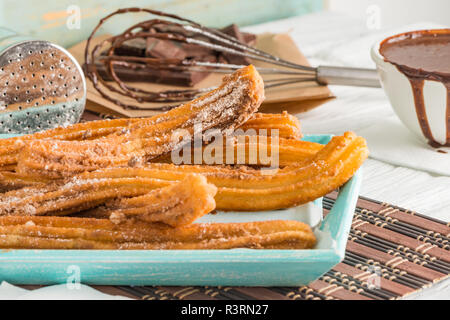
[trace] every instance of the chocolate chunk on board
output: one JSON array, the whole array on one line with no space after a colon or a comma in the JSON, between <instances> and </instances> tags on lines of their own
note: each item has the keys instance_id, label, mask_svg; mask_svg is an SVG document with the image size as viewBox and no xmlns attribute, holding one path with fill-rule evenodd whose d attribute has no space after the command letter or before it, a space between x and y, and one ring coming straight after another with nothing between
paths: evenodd
<instances>
[{"instance_id":1,"label":"chocolate chunk on board","mask_svg":"<svg viewBox=\"0 0 450 320\"><path fill-rule=\"evenodd\" d=\"M124 42L118 47L114 49L114 53L115 55L126 56L136 56L141 57L145 56L146 47L146 43L145 39L139 38L135 38L137 39L132 39Z\"/></svg>"},{"instance_id":2,"label":"chocolate chunk on board","mask_svg":"<svg viewBox=\"0 0 450 320\"><path fill-rule=\"evenodd\" d=\"M245 37L240 31L237 25L236 24L232 24L219 30L220 31L226 34L235 38L240 42L248 44L247 40L248 41L251 41L252 39L248 33ZM220 54L228 63L232 64L243 65L247 65L251 63L250 59L246 57L228 53L222 52ZM256 35L254 40L253 38L253 42L256 38Z\"/></svg>"},{"instance_id":3,"label":"chocolate chunk on board","mask_svg":"<svg viewBox=\"0 0 450 320\"><path fill-rule=\"evenodd\" d=\"M165 70L158 68L154 68L146 67L137 69L120 65L116 65L114 68L116 74L122 81L131 82L142 82L161 83L170 85L187 86L192 86L204 79L209 73L205 72L184 72ZM99 74L104 80L108 81L112 80L112 78L104 64L97 62L96 67ZM87 68L85 64L83 68Z\"/></svg>"},{"instance_id":4,"label":"chocolate chunk on board","mask_svg":"<svg viewBox=\"0 0 450 320\"><path fill-rule=\"evenodd\" d=\"M163 40L155 38L150 38L150 37L146 39L146 45L145 54L147 57L162 58L173 58L181 60L187 58L187 52L177 43L173 41Z\"/></svg>"},{"instance_id":5,"label":"chocolate chunk on board","mask_svg":"<svg viewBox=\"0 0 450 320\"><path fill-rule=\"evenodd\" d=\"M243 65L247 65L251 63L248 58L227 53L219 52L198 45L151 37L145 39L141 38L133 39L126 41L114 50L114 54L122 56L130 56L169 59L183 59L212 62L217 62ZM176 71L162 70L156 67L148 67L136 68L131 65L116 65L114 68L115 72L122 81L133 82L145 82L162 83L172 85L189 86L193 86L205 78L210 73L204 72ZM151 29L146 31L150 33L169 34L181 34L185 36L192 37L207 41L211 41L200 35L190 34L184 29L178 27L162 25L156 25ZM256 35L248 33L241 33L237 25L233 24L219 30L222 32L235 38L243 43L252 44L256 42ZM100 75L106 80L112 80L111 75L107 72L107 68L101 63L96 62L96 65Z\"/></svg>"}]
</instances>

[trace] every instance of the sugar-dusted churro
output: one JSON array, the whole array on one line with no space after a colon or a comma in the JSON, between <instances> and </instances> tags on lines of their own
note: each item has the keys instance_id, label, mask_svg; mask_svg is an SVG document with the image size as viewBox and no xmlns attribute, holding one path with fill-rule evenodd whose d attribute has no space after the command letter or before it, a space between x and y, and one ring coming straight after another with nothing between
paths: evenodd
<instances>
[{"instance_id":1,"label":"sugar-dusted churro","mask_svg":"<svg viewBox=\"0 0 450 320\"><path fill-rule=\"evenodd\" d=\"M237 168L231 167L195 165L178 165L157 163L149 164L142 168L111 168L83 174L83 176L94 178L107 176L115 177L136 176L172 180L179 180L189 173L199 173L205 175L209 182L217 186L218 190L215 198L217 209L226 210L251 211L280 209L306 203L324 195L339 187L349 180L368 156L368 150L365 140L351 132L347 132L342 136L335 136L328 144L315 154L310 160L272 171L242 167Z\"/></svg>"},{"instance_id":2,"label":"sugar-dusted churro","mask_svg":"<svg viewBox=\"0 0 450 320\"><path fill-rule=\"evenodd\" d=\"M305 249L312 248L316 242L316 238L308 225L297 221L286 221L282 220L240 223L231 223L191 224L183 227L173 228L162 224L131 221L121 224L115 224L106 219L66 217L47 217L2 216L0 220L0 248L37 249L152 249L222 249L243 248L266 249Z\"/></svg>"},{"instance_id":3,"label":"sugar-dusted churro","mask_svg":"<svg viewBox=\"0 0 450 320\"><path fill-rule=\"evenodd\" d=\"M293 139L277 138L255 135L253 136L242 135L228 136L218 141L214 140L211 144L196 148L191 144L185 149L175 150L171 153L161 156L151 162L166 163L185 164L226 165L271 166L277 166L282 167L299 164L301 162L309 160L324 146L321 144ZM0 177L0 185L3 183ZM3 180L5 184L7 180ZM188 153L186 157L185 152Z\"/></svg>"},{"instance_id":4,"label":"sugar-dusted churro","mask_svg":"<svg viewBox=\"0 0 450 320\"><path fill-rule=\"evenodd\" d=\"M17 163L19 153L28 140L46 139L72 141L78 141L93 140L105 137L114 134L119 134L124 132L129 129L130 125L148 120L141 118L123 118L119 119L113 119L101 120L75 124L67 127L61 127L44 131L33 134L7 139L0 139L0 171L9 171L14 170ZM273 130L278 130L279 138L286 138L297 139L301 138L300 126L296 118L286 113L280 114L266 114L256 113L239 128L248 133L254 131L258 133L262 130L266 130L269 136Z\"/></svg>"},{"instance_id":5,"label":"sugar-dusted churro","mask_svg":"<svg viewBox=\"0 0 450 320\"><path fill-rule=\"evenodd\" d=\"M253 130L258 134L262 134L261 130L266 130L269 137L272 133L272 130L276 130L276 134L281 138L292 139L298 139L302 138L301 127L299 121L296 117L291 115L284 111L283 113L277 114L272 114L256 113L248 120L244 123L238 128L247 133L247 134Z\"/></svg>"},{"instance_id":6,"label":"sugar-dusted churro","mask_svg":"<svg viewBox=\"0 0 450 320\"><path fill-rule=\"evenodd\" d=\"M18 154L24 146L26 141L40 139L48 139L74 141L83 140L92 140L107 136L111 134L120 132L133 123L142 120L140 119L124 119L103 120L80 123L65 127L61 127L23 136L6 139L0 139L0 171L14 169L18 159Z\"/></svg>"},{"instance_id":7,"label":"sugar-dusted churro","mask_svg":"<svg viewBox=\"0 0 450 320\"><path fill-rule=\"evenodd\" d=\"M198 218L214 210L215 206L214 197L218 189L213 185L208 183L204 176L196 174L191 174L181 181L165 188L157 189L143 195L129 198L121 198L108 202L99 209L93 209L99 211L106 215L109 219L115 223L122 223L128 220L136 220L148 222L161 222L174 227L182 226L192 223Z\"/></svg>"},{"instance_id":8,"label":"sugar-dusted churro","mask_svg":"<svg viewBox=\"0 0 450 320\"><path fill-rule=\"evenodd\" d=\"M230 137L224 138L222 152L222 157L218 156L215 151L211 153L205 152L205 148L202 148L200 161L196 159L196 149L193 149L187 163L238 165L255 166L263 166L267 167L279 165L281 167L296 165L309 160L320 150L325 146L316 143L292 139L288 139L280 138L275 145L278 148L272 152L271 138L255 136L251 137L247 136L241 136L239 137ZM25 174L8 171L0 171L0 190L7 191L41 183L47 183L52 181L56 178L53 176L44 175L40 172L35 172L28 170ZM152 162L165 163L172 163L173 157L171 153L165 155L152 160ZM183 159L184 151L175 152L176 157ZM276 163L272 163L271 156L277 154ZM230 150L232 151L231 156L227 155ZM227 147L227 141L232 142ZM182 161L178 163L186 163Z\"/></svg>"},{"instance_id":9,"label":"sugar-dusted churro","mask_svg":"<svg viewBox=\"0 0 450 320\"><path fill-rule=\"evenodd\" d=\"M215 198L217 208L223 210L253 211L285 208L309 202L328 193L344 184L356 171L368 156L368 150L365 140L351 132L347 132L342 136L335 136L329 143L314 154L310 159L272 171L250 168L246 166L233 167L202 165L179 165L159 163L148 164L143 167L135 168L108 168L81 174L79 175L85 179L137 177L173 181L182 180L188 173L198 173L206 176L209 182L219 188ZM28 181L32 181L31 177Z\"/></svg>"},{"instance_id":10,"label":"sugar-dusted churro","mask_svg":"<svg viewBox=\"0 0 450 320\"><path fill-rule=\"evenodd\" d=\"M103 178L85 179L78 177L74 177L63 181L57 181L46 184L41 184L7 192L0 195L0 215L22 215L26 216L37 215L66 215L88 209L103 204L108 200L120 197L130 197L142 195L155 189L167 186L168 184L157 179L149 178L119 178L111 179Z\"/></svg>"},{"instance_id":11,"label":"sugar-dusted churro","mask_svg":"<svg viewBox=\"0 0 450 320\"><path fill-rule=\"evenodd\" d=\"M257 136L236 136L232 137L228 136L223 139L222 147L211 149L211 145L202 148L199 158L195 147L187 151L192 154L186 158L183 150L175 150L174 153L169 153L151 160L151 162L185 164L216 164L260 166L278 166L282 167L296 165L312 158L317 152L323 148L323 145L316 143L292 139L288 139L280 138L273 142L271 137ZM0 187L6 190L14 189L20 187L32 184L37 180L42 182L49 181L60 178L58 174L31 169L34 159L31 154L27 160L28 164L27 170L16 172L0 171ZM111 155L110 160L115 163L114 159ZM142 167L143 163L137 164ZM116 167L112 163L111 167ZM96 168L92 166L92 171Z\"/></svg>"},{"instance_id":12,"label":"sugar-dusted churro","mask_svg":"<svg viewBox=\"0 0 450 320\"><path fill-rule=\"evenodd\" d=\"M25 174L27 175L19 174L14 171L0 171L0 192L6 192L14 190L28 186L32 186L38 184L49 183L55 180L43 177L36 175Z\"/></svg>"},{"instance_id":13,"label":"sugar-dusted churro","mask_svg":"<svg viewBox=\"0 0 450 320\"><path fill-rule=\"evenodd\" d=\"M152 178L129 177L119 178L103 178L85 179L79 176L74 177L65 181L38 185L0 194L0 215L34 216L47 215L61 216L76 213L99 206L104 205L105 215L118 223L122 220L135 219L150 222L161 222L173 226L177 226L187 224L215 209L214 195L216 194L216 186L207 183L205 177L195 174L189 174L182 180L178 182L160 180Z\"/></svg>"},{"instance_id":14,"label":"sugar-dusted churro","mask_svg":"<svg viewBox=\"0 0 450 320\"><path fill-rule=\"evenodd\" d=\"M179 146L179 141L173 140L173 132L179 129L184 129L192 136L210 129L216 129L226 134L231 132L246 121L258 108L264 97L264 89L262 79L254 67L250 65L226 77L218 88L197 99L164 113L131 125L127 131L120 134L115 134L99 139L88 141L32 140L26 140L18 159L17 171L23 173L29 170L41 171L43 175L49 175L65 177L81 172L109 166L128 165L135 165L164 154ZM201 129L195 126L201 123Z\"/></svg>"},{"instance_id":15,"label":"sugar-dusted churro","mask_svg":"<svg viewBox=\"0 0 450 320\"><path fill-rule=\"evenodd\" d=\"M69 141L80 141L93 140L106 137L110 135L119 135L129 130L131 125L139 123L143 123L148 119L142 118L124 118L120 119L110 119L93 121L75 124L70 126L51 129L33 134L7 139L0 139L0 172L5 171L15 171L19 153L25 145L25 141L41 139L47 139ZM300 126L298 119L284 112L281 114L268 114L256 113L240 126L236 132L249 134L253 132L260 134L266 131L268 136L272 135L273 130L277 130L278 137L286 139L300 139L302 136Z\"/></svg>"},{"instance_id":16,"label":"sugar-dusted churro","mask_svg":"<svg viewBox=\"0 0 450 320\"><path fill-rule=\"evenodd\" d=\"M250 136L229 137L223 139L222 158L217 155L215 151L211 153L205 152L205 148L202 148L200 160L197 160L195 153L197 149L193 149L187 163L214 164L213 165L221 164L232 165L263 166L269 167L277 164L282 167L294 165L310 160L320 150L325 146L316 143L292 139L279 138L276 144L276 149L272 154L272 145L271 138L256 136ZM51 175L43 175L41 171L34 172L31 170L27 170L26 174L8 171L0 171L0 190L10 190L40 183L46 183L58 178ZM152 162L165 163L172 163L176 157L183 159L184 151L175 151L175 158L172 153L153 159ZM271 163L271 157L276 151L277 157L277 163ZM232 143L227 146L227 141ZM185 163L184 160L177 163ZM232 153L228 154L231 149Z\"/></svg>"}]
</instances>

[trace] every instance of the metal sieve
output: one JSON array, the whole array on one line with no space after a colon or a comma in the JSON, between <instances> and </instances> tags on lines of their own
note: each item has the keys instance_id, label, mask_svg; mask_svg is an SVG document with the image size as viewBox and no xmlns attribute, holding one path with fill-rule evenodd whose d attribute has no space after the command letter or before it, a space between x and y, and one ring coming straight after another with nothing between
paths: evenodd
<instances>
[{"instance_id":1,"label":"metal sieve","mask_svg":"<svg viewBox=\"0 0 450 320\"><path fill-rule=\"evenodd\" d=\"M0 133L31 133L55 127L68 125L78 122L83 112L86 100L86 87L84 75L78 63L64 48L46 41L32 39L18 35L12 31L0 28Z\"/></svg>"}]
</instances>

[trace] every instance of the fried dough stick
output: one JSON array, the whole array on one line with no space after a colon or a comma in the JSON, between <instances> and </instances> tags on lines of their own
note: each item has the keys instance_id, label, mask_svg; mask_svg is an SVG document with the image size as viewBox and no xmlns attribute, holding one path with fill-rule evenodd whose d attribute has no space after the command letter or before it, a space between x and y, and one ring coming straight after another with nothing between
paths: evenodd
<instances>
[{"instance_id":1,"label":"fried dough stick","mask_svg":"<svg viewBox=\"0 0 450 320\"><path fill-rule=\"evenodd\" d=\"M233 132L236 128L244 123L258 108L264 97L264 89L262 79L254 67L250 65L224 77L222 84L216 89L195 100L164 113L131 125L126 133L110 135L104 138L88 141L35 140L26 142L19 155L17 169L18 173L25 173L30 170L39 171L44 175L52 175L56 177L67 177L85 171L91 171L103 167L140 164L166 153L179 146L179 142L172 138L176 130L183 129L193 136L198 131L202 133L209 129L216 129L225 134ZM201 123L200 130L196 125Z\"/></svg>"},{"instance_id":2,"label":"fried dough stick","mask_svg":"<svg viewBox=\"0 0 450 320\"><path fill-rule=\"evenodd\" d=\"M277 130L277 133L280 138L289 139L296 139L298 140L302 138L301 126L299 121L296 117L291 115L285 111L279 114L272 114L256 113L248 120L239 127L244 133L252 130L256 131L256 134L262 134L260 130L266 130L269 137L273 130Z\"/></svg>"},{"instance_id":3,"label":"fried dough stick","mask_svg":"<svg viewBox=\"0 0 450 320\"><path fill-rule=\"evenodd\" d=\"M316 239L309 225L296 221L283 220L237 223L229 223L193 224L176 228L172 228L162 224L129 221L117 225L106 219L66 217L44 217L2 216L0 220L0 248L15 249L141 249L149 250L170 249L223 249L242 248L265 249L308 249L314 247Z\"/></svg>"},{"instance_id":4,"label":"fried dough stick","mask_svg":"<svg viewBox=\"0 0 450 320\"><path fill-rule=\"evenodd\" d=\"M5 139L0 139L0 170L13 170L17 162L19 153L22 149L28 140L46 139L63 140L71 141L76 140L92 140L110 135L110 134L120 132L138 119L115 119L113 120L102 120L76 124L66 127L61 127L23 136Z\"/></svg>"},{"instance_id":5,"label":"fried dough stick","mask_svg":"<svg viewBox=\"0 0 450 320\"><path fill-rule=\"evenodd\" d=\"M174 227L187 224L215 209L215 203L214 199L217 189L214 185L208 184L204 176L196 174L189 174L181 181L164 181L156 179L135 177L119 178L84 179L77 177L62 183L57 182L45 185L45 184L0 194L0 215L34 216L47 215L52 215L56 216L73 214L102 205L112 208L105 211L106 217L112 214L111 219L118 223L130 219L135 219L150 222L161 222Z\"/></svg>"},{"instance_id":6,"label":"fried dough stick","mask_svg":"<svg viewBox=\"0 0 450 320\"><path fill-rule=\"evenodd\" d=\"M298 140L281 138L275 139L264 136L245 136L232 136L224 137L220 145L213 146L212 144L200 148L196 148L191 144L187 151L191 151L189 156L185 157L184 150L174 150L173 152L157 158L151 161L157 163L171 163L175 161L175 164L202 164L215 165L219 164L232 165L263 166L272 166L271 159L277 152L276 165L283 167L297 164L304 161L311 159L317 152L323 148L322 144Z\"/></svg>"},{"instance_id":7,"label":"fried dough stick","mask_svg":"<svg viewBox=\"0 0 450 320\"><path fill-rule=\"evenodd\" d=\"M246 137L245 142L242 144L238 138L231 139L232 143L230 150L233 150L232 157L227 159L226 142L224 138L222 155L223 155L222 163L230 165L236 164L243 165L269 165L266 163L261 163L259 155L263 154L271 155L271 139L264 140L258 139L256 144ZM308 160L324 147L317 143L302 141L291 139L287 139L279 138L278 159L280 167L295 165L300 162ZM48 177L44 176L39 172L34 173L30 170L27 174L21 174L14 172L4 171L0 171L0 188L6 191L26 186L33 185L38 183L49 182L55 179L54 177ZM171 154L169 154L155 159L154 162L171 163ZM250 161L250 154L254 154L258 156L255 163ZM244 158L237 159L238 150L243 150ZM191 161L194 161L194 155L191 155ZM203 156L201 161L206 164ZM178 155L182 158L182 152Z\"/></svg>"},{"instance_id":8,"label":"fried dough stick","mask_svg":"<svg viewBox=\"0 0 450 320\"><path fill-rule=\"evenodd\" d=\"M122 223L128 220L135 220L149 222L161 222L174 227L183 226L192 223L199 218L215 209L215 202L214 197L218 189L213 185L208 183L204 176L196 174L191 174L180 182L164 188L154 190L144 195L130 198L122 198L106 203L101 210L109 219L115 223Z\"/></svg>"},{"instance_id":9,"label":"fried dough stick","mask_svg":"<svg viewBox=\"0 0 450 320\"><path fill-rule=\"evenodd\" d=\"M271 139L261 139L257 136L250 137L246 136L240 137L232 137L224 138L222 153L223 157L222 164L234 165L235 164L242 165L271 166L270 161L262 163L262 159L272 156L272 148ZM280 167L297 165L301 162L308 161L320 150L325 146L316 143L298 140L279 138L278 147L274 152L278 152L278 163ZM5 171L0 171L0 189L5 191L42 183L48 183L55 179L54 175L49 176L45 176L39 171L35 172L28 170L27 174L20 174L15 172ZM164 163L172 163L172 154L170 153L152 160L155 162ZM228 149L233 151L231 157L227 157L227 140L233 142ZM209 156L201 150L203 156L200 160L204 165ZM238 159L237 154L244 149L243 156ZM176 151L179 157L183 157L183 152ZM189 161L194 161L195 159L192 153ZM213 164L220 164L220 162L216 163L215 159L211 159ZM239 139L245 137L244 143ZM256 159L249 155L257 155ZM261 159L261 154L266 155ZM212 156L215 157L215 151Z\"/></svg>"},{"instance_id":10,"label":"fried dough stick","mask_svg":"<svg viewBox=\"0 0 450 320\"><path fill-rule=\"evenodd\" d=\"M197 173L207 176L208 182L219 188L215 198L217 209L226 210L251 211L269 210L285 208L309 202L330 192L347 182L362 164L368 155L368 150L365 140L351 132L347 132L342 136L336 136L325 146L318 151L308 160L273 171L241 167L193 165L179 165L158 163L148 164L140 168L107 168L92 172L88 172L78 175L83 179L121 178L130 177L150 178L169 181L180 181L188 174ZM38 176L34 178L28 178L27 183L38 182L42 177Z\"/></svg>"},{"instance_id":11,"label":"fried dough stick","mask_svg":"<svg viewBox=\"0 0 450 320\"><path fill-rule=\"evenodd\" d=\"M148 120L141 118L121 118L123 119L101 120L75 124L67 127L60 127L29 135L6 139L0 139L0 171L11 171L15 170L19 154L27 140L47 139L71 141L78 141L93 140L106 137L112 134L123 134L133 124ZM300 139L302 135L298 119L286 112L279 114L268 114L256 113L238 128L248 133L253 131L259 134L266 130L268 136L270 136L273 130L277 130L279 138L288 139Z\"/></svg>"},{"instance_id":12,"label":"fried dough stick","mask_svg":"<svg viewBox=\"0 0 450 320\"><path fill-rule=\"evenodd\" d=\"M221 166L185 165L178 166L171 164L149 164L142 168L113 168L85 174L90 177L115 176L131 176L154 177L159 179L178 180L188 173L200 173L206 176L209 182L217 186L218 190L215 200L217 209L224 210L251 211L270 210L286 208L306 203L322 196L341 186L351 178L368 156L368 150L365 140L351 132L347 132L342 136L336 136L310 160L270 172L258 169L225 167Z\"/></svg>"}]
</instances>

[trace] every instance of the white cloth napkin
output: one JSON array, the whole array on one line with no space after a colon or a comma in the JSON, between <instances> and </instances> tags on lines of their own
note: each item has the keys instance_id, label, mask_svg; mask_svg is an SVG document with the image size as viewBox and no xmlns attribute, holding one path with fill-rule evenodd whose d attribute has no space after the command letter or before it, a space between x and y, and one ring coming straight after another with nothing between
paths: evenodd
<instances>
[{"instance_id":1,"label":"white cloth napkin","mask_svg":"<svg viewBox=\"0 0 450 320\"><path fill-rule=\"evenodd\" d=\"M116 296L105 294L88 286L80 284L78 287L71 288L64 284L49 286L34 290L28 290L20 288L3 281L0 285L0 300L128 300L129 298L120 296Z\"/></svg>"},{"instance_id":2,"label":"white cloth napkin","mask_svg":"<svg viewBox=\"0 0 450 320\"><path fill-rule=\"evenodd\" d=\"M366 128L358 130L358 134L362 136L367 140L371 158L387 162L392 164L411 168L421 170L440 175L450 176L450 148L441 148L435 149L423 142L405 127L397 117L391 117L377 122ZM441 153L436 150L441 150L448 153Z\"/></svg>"}]
</instances>

